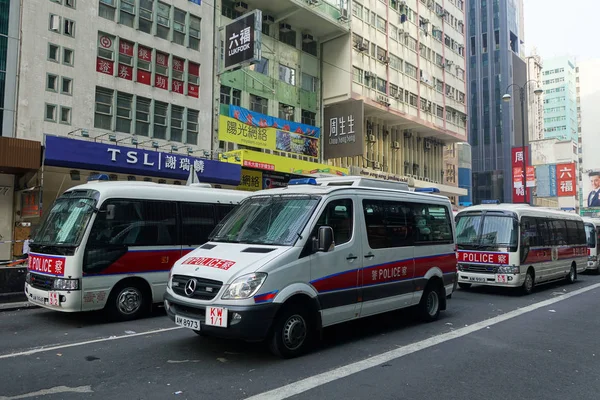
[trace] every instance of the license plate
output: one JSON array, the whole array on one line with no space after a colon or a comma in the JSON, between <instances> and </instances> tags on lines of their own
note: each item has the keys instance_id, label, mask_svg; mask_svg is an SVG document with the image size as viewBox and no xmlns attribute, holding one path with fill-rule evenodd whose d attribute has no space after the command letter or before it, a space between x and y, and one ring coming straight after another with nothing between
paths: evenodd
<instances>
[{"instance_id":1,"label":"license plate","mask_svg":"<svg viewBox=\"0 0 600 400\"><path fill-rule=\"evenodd\" d=\"M34 295L33 295L30 297L32 301L43 304L45 303L45 299L44 296Z\"/></svg>"},{"instance_id":2,"label":"license plate","mask_svg":"<svg viewBox=\"0 0 600 400\"><path fill-rule=\"evenodd\" d=\"M59 296L57 292L49 292L49 305L52 306L58 306L60 305Z\"/></svg>"},{"instance_id":3,"label":"license plate","mask_svg":"<svg viewBox=\"0 0 600 400\"><path fill-rule=\"evenodd\" d=\"M474 282L485 282L487 281L486 278L480 277L469 277L469 281Z\"/></svg>"},{"instance_id":4,"label":"license plate","mask_svg":"<svg viewBox=\"0 0 600 400\"><path fill-rule=\"evenodd\" d=\"M212 326L222 327L226 328L228 319L227 318L228 314L228 310L226 308L216 307L206 307L206 313L205 324Z\"/></svg>"},{"instance_id":5,"label":"license plate","mask_svg":"<svg viewBox=\"0 0 600 400\"><path fill-rule=\"evenodd\" d=\"M506 283L508 282L507 275L501 274L503 275L496 275L496 282L499 283Z\"/></svg>"},{"instance_id":6,"label":"license plate","mask_svg":"<svg viewBox=\"0 0 600 400\"><path fill-rule=\"evenodd\" d=\"M175 323L180 326L191 329L195 330L199 330L201 329L200 322L199 320L189 318L177 315L176 315L175 319Z\"/></svg>"}]
</instances>

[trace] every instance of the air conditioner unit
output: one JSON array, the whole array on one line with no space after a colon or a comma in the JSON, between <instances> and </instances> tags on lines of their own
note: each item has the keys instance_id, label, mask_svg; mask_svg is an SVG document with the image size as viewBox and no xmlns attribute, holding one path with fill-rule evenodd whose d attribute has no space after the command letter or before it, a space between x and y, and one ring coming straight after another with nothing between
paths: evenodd
<instances>
[{"instance_id":1,"label":"air conditioner unit","mask_svg":"<svg viewBox=\"0 0 600 400\"><path fill-rule=\"evenodd\" d=\"M388 99L387 96L382 95L378 95L377 98L377 100L378 102L387 106L391 105L390 104Z\"/></svg>"},{"instance_id":2,"label":"air conditioner unit","mask_svg":"<svg viewBox=\"0 0 600 400\"><path fill-rule=\"evenodd\" d=\"M393 143L392 141L392 149L399 149L400 147L400 143L398 141L394 141Z\"/></svg>"},{"instance_id":3,"label":"air conditioner unit","mask_svg":"<svg viewBox=\"0 0 600 400\"><path fill-rule=\"evenodd\" d=\"M440 9L436 11L436 13L439 17L443 17L445 15L445 11L444 9Z\"/></svg>"},{"instance_id":4,"label":"air conditioner unit","mask_svg":"<svg viewBox=\"0 0 600 400\"><path fill-rule=\"evenodd\" d=\"M399 3L399 5L402 7L407 5L405 4L407 4L405 0L400 0Z\"/></svg>"},{"instance_id":5,"label":"air conditioner unit","mask_svg":"<svg viewBox=\"0 0 600 400\"><path fill-rule=\"evenodd\" d=\"M405 31L403 28L399 28L398 31L399 35L403 35Z\"/></svg>"},{"instance_id":6,"label":"air conditioner unit","mask_svg":"<svg viewBox=\"0 0 600 400\"><path fill-rule=\"evenodd\" d=\"M398 93L394 95L394 98L397 100L402 101L402 95L399 93Z\"/></svg>"},{"instance_id":7,"label":"air conditioner unit","mask_svg":"<svg viewBox=\"0 0 600 400\"><path fill-rule=\"evenodd\" d=\"M302 38L303 43L309 43L314 42L314 37L310 34L304 34Z\"/></svg>"},{"instance_id":8,"label":"air conditioner unit","mask_svg":"<svg viewBox=\"0 0 600 400\"><path fill-rule=\"evenodd\" d=\"M381 163L377 161L376 161L374 162L373 163L373 168L376 169L381 169Z\"/></svg>"},{"instance_id":9,"label":"air conditioner unit","mask_svg":"<svg viewBox=\"0 0 600 400\"><path fill-rule=\"evenodd\" d=\"M270 25L274 23L275 22L275 18L271 15L264 15L263 18L263 23Z\"/></svg>"},{"instance_id":10,"label":"air conditioner unit","mask_svg":"<svg viewBox=\"0 0 600 400\"><path fill-rule=\"evenodd\" d=\"M244 13L248 11L248 4L244 2L236 2L234 8L235 10L241 13Z\"/></svg>"},{"instance_id":11,"label":"air conditioner unit","mask_svg":"<svg viewBox=\"0 0 600 400\"><path fill-rule=\"evenodd\" d=\"M281 23L280 26L280 31L286 33L291 31L292 29L290 24L286 23Z\"/></svg>"},{"instance_id":12,"label":"air conditioner unit","mask_svg":"<svg viewBox=\"0 0 600 400\"><path fill-rule=\"evenodd\" d=\"M376 136L373 134L369 134L368 137L368 141L372 143L375 143L376 141Z\"/></svg>"},{"instance_id":13,"label":"air conditioner unit","mask_svg":"<svg viewBox=\"0 0 600 400\"><path fill-rule=\"evenodd\" d=\"M344 8L340 10L340 16L338 19L339 21L346 22L348 21L348 10Z\"/></svg>"},{"instance_id":14,"label":"air conditioner unit","mask_svg":"<svg viewBox=\"0 0 600 400\"><path fill-rule=\"evenodd\" d=\"M310 6L311 5L315 6L319 4L319 1L317 0L307 0L307 2Z\"/></svg>"},{"instance_id":15,"label":"air conditioner unit","mask_svg":"<svg viewBox=\"0 0 600 400\"><path fill-rule=\"evenodd\" d=\"M367 51L369 48L368 44L363 40L363 41L358 44L358 49L361 51Z\"/></svg>"},{"instance_id":16,"label":"air conditioner unit","mask_svg":"<svg viewBox=\"0 0 600 400\"><path fill-rule=\"evenodd\" d=\"M365 71L364 76L367 80L368 79L375 77L376 76L372 73L368 71Z\"/></svg>"},{"instance_id":17,"label":"air conditioner unit","mask_svg":"<svg viewBox=\"0 0 600 400\"><path fill-rule=\"evenodd\" d=\"M422 18L421 21L423 24L427 24L429 23L429 19L425 18Z\"/></svg>"},{"instance_id":18,"label":"air conditioner unit","mask_svg":"<svg viewBox=\"0 0 600 400\"><path fill-rule=\"evenodd\" d=\"M380 57L379 58L379 59L382 63L387 64L389 64L390 60L390 57L386 56L382 56Z\"/></svg>"},{"instance_id":19,"label":"air conditioner unit","mask_svg":"<svg viewBox=\"0 0 600 400\"><path fill-rule=\"evenodd\" d=\"M51 21L50 26L51 30L60 30L60 17L57 15L52 15L51 17Z\"/></svg>"},{"instance_id":20,"label":"air conditioner unit","mask_svg":"<svg viewBox=\"0 0 600 400\"><path fill-rule=\"evenodd\" d=\"M454 64L455 63L451 60L445 60L445 64L446 66L450 66Z\"/></svg>"}]
</instances>

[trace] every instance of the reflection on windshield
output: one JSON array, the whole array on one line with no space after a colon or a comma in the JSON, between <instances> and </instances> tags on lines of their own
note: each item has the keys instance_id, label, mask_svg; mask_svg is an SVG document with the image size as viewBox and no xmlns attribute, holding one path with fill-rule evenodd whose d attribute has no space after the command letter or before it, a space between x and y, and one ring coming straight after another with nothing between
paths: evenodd
<instances>
[{"instance_id":1,"label":"reflection on windshield","mask_svg":"<svg viewBox=\"0 0 600 400\"><path fill-rule=\"evenodd\" d=\"M585 224L586 237L587 241L587 246L591 248L595 248L596 246L596 235L595 230L593 225L591 225Z\"/></svg>"},{"instance_id":2,"label":"reflection on windshield","mask_svg":"<svg viewBox=\"0 0 600 400\"><path fill-rule=\"evenodd\" d=\"M212 237L212 241L292 246L299 237L300 233L304 228L319 201L319 198L304 196L283 196L279 197L263 196L256 196L244 201L215 231Z\"/></svg>"},{"instance_id":3,"label":"reflection on windshield","mask_svg":"<svg viewBox=\"0 0 600 400\"><path fill-rule=\"evenodd\" d=\"M73 198L69 199L57 199L35 237L33 242L37 245L79 245L91 216L92 216L95 206L96 200L85 198Z\"/></svg>"},{"instance_id":4,"label":"reflection on windshield","mask_svg":"<svg viewBox=\"0 0 600 400\"><path fill-rule=\"evenodd\" d=\"M513 218L505 216L496 216L488 215L484 217L480 215L476 215L459 216L457 224L457 244L462 245L480 247L482 248L504 246L517 247L517 237L516 224Z\"/></svg>"}]
</instances>

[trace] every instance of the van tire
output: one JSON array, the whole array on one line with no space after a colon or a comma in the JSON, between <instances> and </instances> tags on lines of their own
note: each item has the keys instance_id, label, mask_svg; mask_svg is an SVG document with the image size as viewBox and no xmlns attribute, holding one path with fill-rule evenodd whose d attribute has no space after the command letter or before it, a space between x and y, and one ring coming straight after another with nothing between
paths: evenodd
<instances>
[{"instance_id":1,"label":"van tire","mask_svg":"<svg viewBox=\"0 0 600 400\"><path fill-rule=\"evenodd\" d=\"M573 263L570 268L569 272L565 278L566 282L570 284L574 283L577 278L577 274L576 267Z\"/></svg>"},{"instance_id":2,"label":"van tire","mask_svg":"<svg viewBox=\"0 0 600 400\"><path fill-rule=\"evenodd\" d=\"M459 288L462 290L467 290L471 288L472 286L472 284L468 283L458 283Z\"/></svg>"},{"instance_id":3,"label":"van tire","mask_svg":"<svg viewBox=\"0 0 600 400\"><path fill-rule=\"evenodd\" d=\"M138 281L134 280L119 282L112 290L105 306L105 310L108 316L111 321L128 321L137 319L147 314L150 310L151 301L149 290Z\"/></svg>"},{"instance_id":4,"label":"van tire","mask_svg":"<svg viewBox=\"0 0 600 400\"><path fill-rule=\"evenodd\" d=\"M274 321L272 332L269 341L269 347L271 352L278 357L287 358L292 358L297 357L305 353L312 343L315 331L313 321L307 312L308 308L304 307L297 303L288 305L284 307Z\"/></svg>"},{"instance_id":5,"label":"van tire","mask_svg":"<svg viewBox=\"0 0 600 400\"><path fill-rule=\"evenodd\" d=\"M432 322L438 319L440 313L442 301L442 287L440 282L437 279L432 281L427 284L418 307L420 319L426 322Z\"/></svg>"},{"instance_id":6,"label":"van tire","mask_svg":"<svg viewBox=\"0 0 600 400\"><path fill-rule=\"evenodd\" d=\"M532 269L531 268L527 271L525 279L521 287L521 290L524 295L528 295L532 293L535 286L535 277Z\"/></svg>"}]
</instances>

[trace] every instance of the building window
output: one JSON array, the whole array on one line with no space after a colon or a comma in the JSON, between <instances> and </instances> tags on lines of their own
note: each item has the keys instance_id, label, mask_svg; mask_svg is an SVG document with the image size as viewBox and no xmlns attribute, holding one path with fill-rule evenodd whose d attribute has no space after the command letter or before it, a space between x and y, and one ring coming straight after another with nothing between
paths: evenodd
<instances>
[{"instance_id":1,"label":"building window","mask_svg":"<svg viewBox=\"0 0 600 400\"><path fill-rule=\"evenodd\" d=\"M417 78L417 68L414 66L406 62L405 63L405 73L409 76L415 79Z\"/></svg>"},{"instance_id":2,"label":"building window","mask_svg":"<svg viewBox=\"0 0 600 400\"><path fill-rule=\"evenodd\" d=\"M268 115L268 99L258 96L250 94L250 107L251 111L252 111Z\"/></svg>"},{"instance_id":3,"label":"building window","mask_svg":"<svg viewBox=\"0 0 600 400\"><path fill-rule=\"evenodd\" d=\"M114 91L113 90L97 87L95 95L95 110L94 127L107 130L112 130L113 102Z\"/></svg>"},{"instance_id":4,"label":"building window","mask_svg":"<svg viewBox=\"0 0 600 400\"><path fill-rule=\"evenodd\" d=\"M305 42L304 40L302 43L302 51L303 51L316 57L318 54L318 46L316 41L313 40Z\"/></svg>"},{"instance_id":5,"label":"building window","mask_svg":"<svg viewBox=\"0 0 600 400\"><path fill-rule=\"evenodd\" d=\"M150 85L152 76L151 70L152 56L152 49L142 46L138 45L137 58L137 82L144 83L142 84Z\"/></svg>"},{"instance_id":6,"label":"building window","mask_svg":"<svg viewBox=\"0 0 600 400\"><path fill-rule=\"evenodd\" d=\"M295 86L296 82L296 70L281 64L279 66L279 79L284 82L288 84L293 85Z\"/></svg>"},{"instance_id":7,"label":"building window","mask_svg":"<svg viewBox=\"0 0 600 400\"><path fill-rule=\"evenodd\" d=\"M196 145L198 138L198 125L199 111L190 109L187 109L187 118L186 139L186 143L189 144Z\"/></svg>"},{"instance_id":8,"label":"building window","mask_svg":"<svg viewBox=\"0 0 600 400\"><path fill-rule=\"evenodd\" d=\"M140 0L140 5L138 25L138 29L143 32L150 34L152 34L153 22L153 18L154 0Z\"/></svg>"},{"instance_id":9,"label":"building window","mask_svg":"<svg viewBox=\"0 0 600 400\"><path fill-rule=\"evenodd\" d=\"M279 35L279 40L283 43L289 45L293 47L296 47L296 31L289 29L286 27L282 29L280 26ZM282 24L282 26L288 25L286 24Z\"/></svg>"},{"instance_id":10,"label":"building window","mask_svg":"<svg viewBox=\"0 0 600 400\"><path fill-rule=\"evenodd\" d=\"M115 17L116 9L116 0L100 0L99 3L99 13L98 15L103 18L113 21L114 21Z\"/></svg>"},{"instance_id":11,"label":"building window","mask_svg":"<svg viewBox=\"0 0 600 400\"><path fill-rule=\"evenodd\" d=\"M131 133L132 113L133 95L119 92L117 94L116 126L115 131L125 133Z\"/></svg>"},{"instance_id":12,"label":"building window","mask_svg":"<svg viewBox=\"0 0 600 400\"><path fill-rule=\"evenodd\" d=\"M162 3L163 2L158 2L157 9L157 31L156 35L163 39L169 40L170 28L170 5Z\"/></svg>"},{"instance_id":13,"label":"building window","mask_svg":"<svg viewBox=\"0 0 600 400\"><path fill-rule=\"evenodd\" d=\"M377 79L377 89L379 92L387 94L387 83L384 79L378 78Z\"/></svg>"},{"instance_id":14,"label":"building window","mask_svg":"<svg viewBox=\"0 0 600 400\"><path fill-rule=\"evenodd\" d=\"M72 114L71 109L72 108L60 106L60 123L70 125L71 123L71 116Z\"/></svg>"},{"instance_id":15,"label":"building window","mask_svg":"<svg viewBox=\"0 0 600 400\"><path fill-rule=\"evenodd\" d=\"M294 121L295 108L293 106L282 103L279 103L278 115L280 119L291 121Z\"/></svg>"},{"instance_id":16,"label":"building window","mask_svg":"<svg viewBox=\"0 0 600 400\"><path fill-rule=\"evenodd\" d=\"M72 49L64 48L63 49L63 64L70 66L74 66L74 52Z\"/></svg>"},{"instance_id":17,"label":"building window","mask_svg":"<svg viewBox=\"0 0 600 400\"><path fill-rule=\"evenodd\" d=\"M227 105L231 104L231 97L230 92L231 94L231 88L227 86L221 85L220 90L220 104L224 104Z\"/></svg>"},{"instance_id":18,"label":"building window","mask_svg":"<svg viewBox=\"0 0 600 400\"><path fill-rule=\"evenodd\" d=\"M302 89L303 89L310 92L316 92L317 90L317 82L318 82L317 78L308 74L304 73L302 75Z\"/></svg>"},{"instance_id":19,"label":"building window","mask_svg":"<svg viewBox=\"0 0 600 400\"><path fill-rule=\"evenodd\" d=\"M316 126L316 114L317 113L306 110L302 110L301 113L301 123L313 126Z\"/></svg>"},{"instance_id":20,"label":"building window","mask_svg":"<svg viewBox=\"0 0 600 400\"><path fill-rule=\"evenodd\" d=\"M364 80L364 74L363 70L356 67L353 67L353 81L360 84L363 84Z\"/></svg>"},{"instance_id":21,"label":"building window","mask_svg":"<svg viewBox=\"0 0 600 400\"><path fill-rule=\"evenodd\" d=\"M269 74L269 59L265 58L261 58L260 62L259 62L248 67L249 70L257 72L268 76Z\"/></svg>"},{"instance_id":22,"label":"building window","mask_svg":"<svg viewBox=\"0 0 600 400\"><path fill-rule=\"evenodd\" d=\"M62 77L61 92L63 94L73 95L72 94L72 78Z\"/></svg>"},{"instance_id":23,"label":"building window","mask_svg":"<svg viewBox=\"0 0 600 400\"><path fill-rule=\"evenodd\" d=\"M120 6L119 23L126 26L133 28L135 20L135 0L120 0Z\"/></svg>"},{"instance_id":24,"label":"building window","mask_svg":"<svg viewBox=\"0 0 600 400\"><path fill-rule=\"evenodd\" d=\"M377 16L377 29L383 32L387 32L387 24L385 19L381 17Z\"/></svg>"},{"instance_id":25,"label":"building window","mask_svg":"<svg viewBox=\"0 0 600 400\"><path fill-rule=\"evenodd\" d=\"M177 142L183 142L183 127L184 109L185 108L173 105L171 107L171 113L170 136L170 140Z\"/></svg>"},{"instance_id":26,"label":"building window","mask_svg":"<svg viewBox=\"0 0 600 400\"><path fill-rule=\"evenodd\" d=\"M75 9L76 7L76 0L65 0L65 6Z\"/></svg>"},{"instance_id":27,"label":"building window","mask_svg":"<svg viewBox=\"0 0 600 400\"><path fill-rule=\"evenodd\" d=\"M50 15L49 26L49 30L56 33L60 33L61 21L61 17L57 15L51 14Z\"/></svg>"},{"instance_id":28,"label":"building window","mask_svg":"<svg viewBox=\"0 0 600 400\"><path fill-rule=\"evenodd\" d=\"M180 45L184 46L185 42L186 12L176 8L174 10L173 37L173 42Z\"/></svg>"},{"instance_id":29,"label":"building window","mask_svg":"<svg viewBox=\"0 0 600 400\"><path fill-rule=\"evenodd\" d=\"M240 106L241 104L241 90L235 89L232 92L232 104L236 106Z\"/></svg>"},{"instance_id":30,"label":"building window","mask_svg":"<svg viewBox=\"0 0 600 400\"><path fill-rule=\"evenodd\" d=\"M74 37L75 35L75 22L71 20L65 18L63 26L63 34L67 36Z\"/></svg>"},{"instance_id":31,"label":"building window","mask_svg":"<svg viewBox=\"0 0 600 400\"><path fill-rule=\"evenodd\" d=\"M200 50L201 28L201 18L191 15L190 16L190 22L188 30L189 34L189 48L196 50Z\"/></svg>"},{"instance_id":32,"label":"building window","mask_svg":"<svg viewBox=\"0 0 600 400\"><path fill-rule=\"evenodd\" d=\"M136 97L136 119L135 134L142 136L149 136L150 124L150 113L151 101L152 100L140 97Z\"/></svg>"},{"instance_id":33,"label":"building window","mask_svg":"<svg viewBox=\"0 0 600 400\"><path fill-rule=\"evenodd\" d=\"M192 62L188 60L188 96L199 97L199 83L200 65Z\"/></svg>"},{"instance_id":34,"label":"building window","mask_svg":"<svg viewBox=\"0 0 600 400\"><path fill-rule=\"evenodd\" d=\"M53 104L46 104L45 107L45 120L51 122L56 122L56 116L57 106Z\"/></svg>"},{"instance_id":35,"label":"building window","mask_svg":"<svg viewBox=\"0 0 600 400\"><path fill-rule=\"evenodd\" d=\"M168 81L169 83L168 73L168 69L169 55L165 53L156 52L155 71L155 86L162 89L167 90L169 89Z\"/></svg>"},{"instance_id":36,"label":"building window","mask_svg":"<svg viewBox=\"0 0 600 400\"><path fill-rule=\"evenodd\" d=\"M54 92L58 92L58 76L53 74L47 74L46 86L46 90Z\"/></svg>"},{"instance_id":37,"label":"building window","mask_svg":"<svg viewBox=\"0 0 600 400\"><path fill-rule=\"evenodd\" d=\"M167 124L168 104L156 101L155 100L154 107L154 120L153 137L159 139L166 139L167 131Z\"/></svg>"},{"instance_id":38,"label":"building window","mask_svg":"<svg viewBox=\"0 0 600 400\"><path fill-rule=\"evenodd\" d=\"M48 47L48 58L50 61L59 62L60 48L59 46L50 43Z\"/></svg>"}]
</instances>

